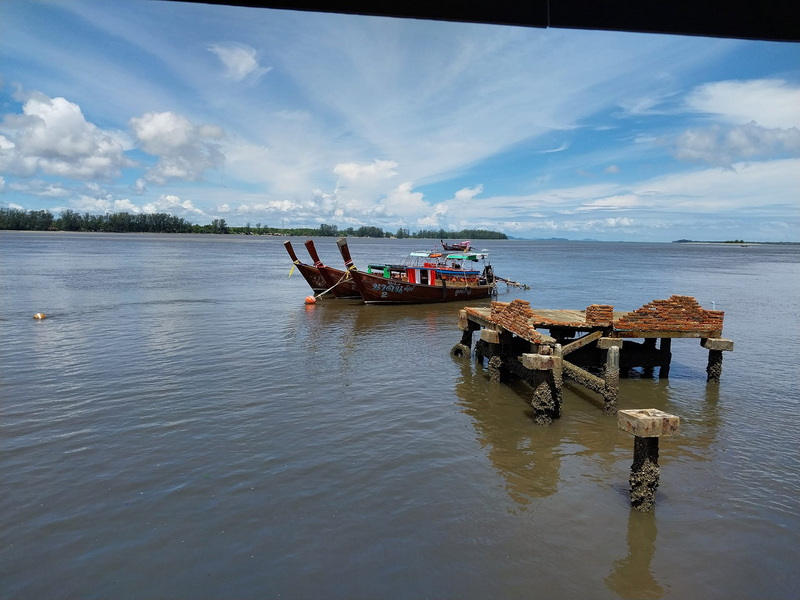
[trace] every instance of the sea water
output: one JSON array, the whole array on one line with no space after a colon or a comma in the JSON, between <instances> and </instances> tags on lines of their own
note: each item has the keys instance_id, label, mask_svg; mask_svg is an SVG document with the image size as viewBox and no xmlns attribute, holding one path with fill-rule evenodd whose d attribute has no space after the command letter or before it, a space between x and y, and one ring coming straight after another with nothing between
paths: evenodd
<instances>
[{"instance_id":1,"label":"sea water","mask_svg":"<svg viewBox=\"0 0 800 600\"><path fill-rule=\"evenodd\" d=\"M529 285L529 290L501 286L498 300L526 299L533 307L582 309L593 303L627 311L674 294L693 296L705 308L725 311L724 334L736 347L725 354L720 385L706 385L707 352L696 339L675 339L669 380L633 372L621 382L619 408L657 408L681 417L680 435L660 440L661 481L653 513L632 512L627 491L634 439L603 414L600 396L574 384L565 384L562 418L540 427L531 419L531 390L522 383L490 384L485 366L448 354L462 336L456 322L460 304L370 307L348 299L303 303L311 290L294 269L279 237L26 232L1 232L0 242L0 598L215 598L443 599L502 598L800 598L800 456L798 452L800 335L800 247L787 245L720 245L478 240L476 250L487 250L497 275ZM412 250L429 249L434 241L350 239L354 263L396 261ZM315 240L323 262L341 265L333 237ZM303 258L302 239L294 238L294 247Z\"/></svg>"}]
</instances>

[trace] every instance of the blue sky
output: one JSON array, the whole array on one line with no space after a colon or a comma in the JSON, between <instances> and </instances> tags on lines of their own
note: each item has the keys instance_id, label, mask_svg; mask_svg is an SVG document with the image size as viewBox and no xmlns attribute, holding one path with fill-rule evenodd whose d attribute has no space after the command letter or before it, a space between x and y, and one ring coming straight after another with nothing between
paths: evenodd
<instances>
[{"instance_id":1,"label":"blue sky","mask_svg":"<svg viewBox=\"0 0 800 600\"><path fill-rule=\"evenodd\" d=\"M0 4L0 206L37 210L91 212L167 212L199 224L223 217L229 225L380 227L384 229L493 229L515 237L646 241L705 240L800 241L800 44L613 32L523 28L149 1L59 1L3 0Z\"/></svg>"}]
</instances>

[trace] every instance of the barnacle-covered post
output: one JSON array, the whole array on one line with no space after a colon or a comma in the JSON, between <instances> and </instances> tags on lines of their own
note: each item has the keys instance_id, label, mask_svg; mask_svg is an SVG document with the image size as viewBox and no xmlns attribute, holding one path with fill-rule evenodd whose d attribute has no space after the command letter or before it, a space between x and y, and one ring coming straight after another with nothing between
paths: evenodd
<instances>
[{"instance_id":1,"label":"barnacle-covered post","mask_svg":"<svg viewBox=\"0 0 800 600\"><path fill-rule=\"evenodd\" d=\"M604 414L609 415L613 415L617 413L618 404L620 371L620 350L623 344L623 340L603 337L598 340L598 347L606 351L606 358L603 370L603 376L604 384L602 392L604 403Z\"/></svg>"},{"instance_id":2,"label":"barnacle-covered post","mask_svg":"<svg viewBox=\"0 0 800 600\"><path fill-rule=\"evenodd\" d=\"M555 353L550 345L541 344L537 354L527 353L522 355L522 366L530 371L529 381L534 389L531 403L534 413L534 419L538 424L547 425L552 424L554 418L561 417L562 393L562 381L563 361L560 344L556 346Z\"/></svg>"},{"instance_id":3,"label":"barnacle-covered post","mask_svg":"<svg viewBox=\"0 0 800 600\"><path fill-rule=\"evenodd\" d=\"M709 350L707 370L707 383L719 383L722 370L723 351L733 351L734 344L732 340L721 338L701 338L701 346Z\"/></svg>"},{"instance_id":4,"label":"barnacle-covered post","mask_svg":"<svg viewBox=\"0 0 800 600\"><path fill-rule=\"evenodd\" d=\"M617 414L619 428L634 434L634 457L629 478L631 507L644 513L652 510L655 503L655 494L659 485L660 469L658 464L659 438L675 434L678 430L680 421L679 417L656 409L619 410Z\"/></svg>"}]
</instances>

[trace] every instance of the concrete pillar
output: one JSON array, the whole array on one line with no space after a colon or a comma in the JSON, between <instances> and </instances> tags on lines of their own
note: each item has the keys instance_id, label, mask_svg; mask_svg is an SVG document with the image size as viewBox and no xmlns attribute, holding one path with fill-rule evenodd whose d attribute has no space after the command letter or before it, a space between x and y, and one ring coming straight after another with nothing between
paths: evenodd
<instances>
[{"instance_id":1,"label":"concrete pillar","mask_svg":"<svg viewBox=\"0 0 800 600\"><path fill-rule=\"evenodd\" d=\"M734 346L733 341L721 338L702 338L701 343L702 347L709 350L707 370L707 383L719 383L722 370L723 351L732 351Z\"/></svg>"},{"instance_id":2,"label":"concrete pillar","mask_svg":"<svg viewBox=\"0 0 800 600\"><path fill-rule=\"evenodd\" d=\"M535 421L539 424L546 425L552 424L554 418L560 417L562 396L561 388L563 364L561 355L545 354L522 354L522 365L532 372L528 380L534 389L531 405L533 409ZM541 348L539 352L550 352L550 348L546 346Z\"/></svg>"},{"instance_id":3,"label":"concrete pillar","mask_svg":"<svg viewBox=\"0 0 800 600\"><path fill-rule=\"evenodd\" d=\"M502 358L498 355L493 355L489 360L488 364L489 378L490 383L500 383L502 380Z\"/></svg>"},{"instance_id":4,"label":"concrete pillar","mask_svg":"<svg viewBox=\"0 0 800 600\"><path fill-rule=\"evenodd\" d=\"M656 491L659 485L660 475L660 468L658 464L659 438L675 434L679 429L680 418L656 409L633 409L631 410L620 410L617 415L619 428L634 434L634 457L629 478L631 507L642 512L648 512L654 508Z\"/></svg>"},{"instance_id":5,"label":"concrete pillar","mask_svg":"<svg viewBox=\"0 0 800 600\"><path fill-rule=\"evenodd\" d=\"M553 353L554 363L551 372L553 380L553 390L555 406L554 417L560 418L562 413L562 403L563 397L562 393L563 383L563 361L562 348L561 344L556 344L553 348Z\"/></svg>"},{"instance_id":6,"label":"concrete pillar","mask_svg":"<svg viewBox=\"0 0 800 600\"><path fill-rule=\"evenodd\" d=\"M603 391L604 409L604 414L609 415L613 415L617 413L619 388L619 346L613 345L606 350L606 362L604 366L603 378L605 383Z\"/></svg>"}]
</instances>

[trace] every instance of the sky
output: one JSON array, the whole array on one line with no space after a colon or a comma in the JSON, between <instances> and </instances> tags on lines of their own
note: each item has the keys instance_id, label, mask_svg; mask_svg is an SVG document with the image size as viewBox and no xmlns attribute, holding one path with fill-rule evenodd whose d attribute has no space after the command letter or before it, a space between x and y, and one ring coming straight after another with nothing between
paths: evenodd
<instances>
[{"instance_id":1,"label":"sky","mask_svg":"<svg viewBox=\"0 0 800 600\"><path fill-rule=\"evenodd\" d=\"M202 225L223 218L229 226L310 227L379 227L386 231L487 229L526 239L553 238L640 241L707 240L800 241L800 44L716 38L499 26L221 6L154 0L1 0L0 5L0 207L99 214L165 212Z\"/></svg>"}]
</instances>

